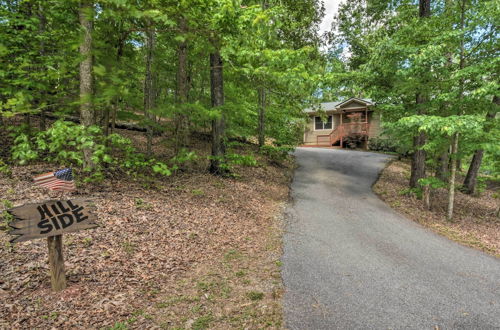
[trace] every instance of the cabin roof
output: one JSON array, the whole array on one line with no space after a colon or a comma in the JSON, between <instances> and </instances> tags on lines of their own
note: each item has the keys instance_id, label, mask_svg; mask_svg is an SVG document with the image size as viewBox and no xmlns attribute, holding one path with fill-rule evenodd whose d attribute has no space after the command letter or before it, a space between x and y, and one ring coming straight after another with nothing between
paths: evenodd
<instances>
[{"instance_id":1,"label":"cabin roof","mask_svg":"<svg viewBox=\"0 0 500 330\"><path fill-rule=\"evenodd\" d=\"M365 106L369 106L373 105L373 101L370 99L364 99L352 97L342 101L328 102L324 102L320 104L320 107L322 111L333 111L338 110L343 106L355 101L367 105ZM313 107L312 109L311 107L309 108L304 109L304 112L309 113L314 113L318 111L318 107Z\"/></svg>"}]
</instances>

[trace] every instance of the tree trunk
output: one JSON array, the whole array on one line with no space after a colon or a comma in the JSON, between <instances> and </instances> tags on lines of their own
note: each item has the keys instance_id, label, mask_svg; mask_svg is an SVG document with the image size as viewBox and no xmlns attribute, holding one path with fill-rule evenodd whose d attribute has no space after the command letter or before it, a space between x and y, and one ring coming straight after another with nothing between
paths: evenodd
<instances>
[{"instance_id":1,"label":"tree trunk","mask_svg":"<svg viewBox=\"0 0 500 330\"><path fill-rule=\"evenodd\" d=\"M109 135L110 113L110 109L107 107L104 112L104 115L102 127L104 128L104 134L107 138Z\"/></svg>"},{"instance_id":2,"label":"tree trunk","mask_svg":"<svg viewBox=\"0 0 500 330\"><path fill-rule=\"evenodd\" d=\"M458 147L459 133L457 132L453 134L451 148L451 166L449 186L448 199L447 220L450 221L452 220L453 216L455 193L455 184L456 172L458 161ZM462 103L463 95L464 83L463 79L459 79L459 109L458 113L461 115L463 114ZM460 54L459 69L461 70L465 67L464 46L464 41L463 36L460 42ZM462 0L461 9L461 15L460 28L463 32L465 25L465 1L467 0Z\"/></svg>"},{"instance_id":3,"label":"tree trunk","mask_svg":"<svg viewBox=\"0 0 500 330\"><path fill-rule=\"evenodd\" d=\"M225 152L224 136L225 126L224 114L222 112L219 117L212 120L212 154L209 171L213 174L220 175L227 173L227 169L221 166ZM223 69L223 62L218 50L214 53L210 54L210 66L211 102L213 109L224 105Z\"/></svg>"},{"instance_id":4,"label":"tree trunk","mask_svg":"<svg viewBox=\"0 0 500 330\"><path fill-rule=\"evenodd\" d=\"M43 7L41 3L39 3L38 13L39 25L39 33L42 37L40 43L40 59L44 59L46 54L45 47L45 42L43 37L46 31L46 23L47 21L45 16ZM46 125L45 106L43 105L43 101L46 96L46 91L44 86L40 94L40 99L38 103L39 107L41 104L40 111L40 118L39 127L41 131L46 131Z\"/></svg>"},{"instance_id":5,"label":"tree trunk","mask_svg":"<svg viewBox=\"0 0 500 330\"><path fill-rule=\"evenodd\" d=\"M448 200L447 219L449 221L451 221L453 217L454 204L455 192L455 181L456 177L457 159L456 157L458 152L458 147L459 133L455 133L452 138L451 149L451 166L449 184Z\"/></svg>"},{"instance_id":6,"label":"tree trunk","mask_svg":"<svg viewBox=\"0 0 500 330\"><path fill-rule=\"evenodd\" d=\"M80 54L83 59L80 64L80 111L81 123L86 127L90 126L94 124L94 117L91 100L93 91L92 88L93 81L92 68L92 32L93 26L92 22L93 14L93 5L92 1L86 0L81 0L80 2L79 19L81 27L84 33L83 40L80 46ZM83 149L84 159L84 167L92 169L94 165L91 158L92 156L92 149L87 147Z\"/></svg>"},{"instance_id":7,"label":"tree trunk","mask_svg":"<svg viewBox=\"0 0 500 330\"><path fill-rule=\"evenodd\" d=\"M410 187L413 188L419 187L419 182L418 184L419 179L425 178L425 168L426 152L420 148L425 145L426 141L426 134L422 131L418 136L414 137L414 146L415 150L412 156L411 169L410 183Z\"/></svg>"},{"instance_id":8,"label":"tree trunk","mask_svg":"<svg viewBox=\"0 0 500 330\"><path fill-rule=\"evenodd\" d=\"M475 194L476 190L477 181L477 177L481 164L484 153L485 152L481 149L475 151L464 182L464 192L468 194Z\"/></svg>"},{"instance_id":9,"label":"tree trunk","mask_svg":"<svg viewBox=\"0 0 500 330\"><path fill-rule=\"evenodd\" d=\"M114 104L113 107L111 115L111 131L110 129L111 134L113 134L116 128L116 121L118 109L118 104Z\"/></svg>"},{"instance_id":10,"label":"tree trunk","mask_svg":"<svg viewBox=\"0 0 500 330\"><path fill-rule=\"evenodd\" d=\"M154 120L154 116L151 112L151 110L154 106L154 99L155 95L154 90L154 82L152 71L152 66L154 58L155 37L155 33L152 27L148 27L148 30L146 34L146 74L144 84L144 112L147 119L146 136L147 138L146 153L148 157L152 156L153 125Z\"/></svg>"},{"instance_id":11,"label":"tree trunk","mask_svg":"<svg viewBox=\"0 0 500 330\"><path fill-rule=\"evenodd\" d=\"M116 119L119 106L121 102L121 97L115 96L112 103L110 112L109 116L110 126L108 123L108 131L112 134L114 133L116 126ZM129 34L122 30L121 35L118 41L117 47L116 58L116 66L121 69L121 59L122 59L125 42L126 36ZM120 29L124 29L122 25L120 25Z\"/></svg>"},{"instance_id":12,"label":"tree trunk","mask_svg":"<svg viewBox=\"0 0 500 330\"><path fill-rule=\"evenodd\" d=\"M424 205L427 210L431 210L431 189L429 185L425 185L423 188L423 195Z\"/></svg>"},{"instance_id":13,"label":"tree trunk","mask_svg":"<svg viewBox=\"0 0 500 330\"><path fill-rule=\"evenodd\" d=\"M431 14L431 0L419 0L419 17L429 17Z\"/></svg>"},{"instance_id":14,"label":"tree trunk","mask_svg":"<svg viewBox=\"0 0 500 330\"><path fill-rule=\"evenodd\" d=\"M265 121L266 99L266 92L264 88L259 88L258 90L259 102L259 107L258 128L258 143L259 147L261 147L265 145Z\"/></svg>"},{"instance_id":15,"label":"tree trunk","mask_svg":"<svg viewBox=\"0 0 500 330\"><path fill-rule=\"evenodd\" d=\"M187 43L185 40L179 43L178 52L177 90L177 104L183 104L187 103L189 90L188 81L188 72L187 68L188 50ZM188 116L181 107L176 114L175 123L175 151L176 155L182 148L188 147L189 127ZM180 28L182 35L187 32L186 18L180 18Z\"/></svg>"},{"instance_id":16,"label":"tree trunk","mask_svg":"<svg viewBox=\"0 0 500 330\"><path fill-rule=\"evenodd\" d=\"M436 171L436 177L440 180L444 182L448 181L449 173L449 150L445 150L445 151L441 153L438 159L438 165Z\"/></svg>"},{"instance_id":17,"label":"tree trunk","mask_svg":"<svg viewBox=\"0 0 500 330\"><path fill-rule=\"evenodd\" d=\"M419 186L418 182L420 179L425 177L425 168L426 152L422 148L426 142L426 135L424 132L420 132L419 135L414 137L414 141L413 145L415 150L412 156L410 184L409 184L411 188L415 188ZM419 17L423 18L431 16L430 7L431 0L419 0ZM426 99L421 93L417 93L416 97L416 101L417 107L421 104L425 103ZM417 113L422 114L422 110L419 108Z\"/></svg>"},{"instance_id":18,"label":"tree trunk","mask_svg":"<svg viewBox=\"0 0 500 330\"><path fill-rule=\"evenodd\" d=\"M475 194L476 190L478 173L480 168L484 152L481 148L475 151L475 152L470 165L466 176L464 182L464 192L468 194ZM496 111L492 111L486 115L487 121L494 119L496 115ZM500 98L494 95L493 101L496 105L500 105Z\"/></svg>"}]
</instances>

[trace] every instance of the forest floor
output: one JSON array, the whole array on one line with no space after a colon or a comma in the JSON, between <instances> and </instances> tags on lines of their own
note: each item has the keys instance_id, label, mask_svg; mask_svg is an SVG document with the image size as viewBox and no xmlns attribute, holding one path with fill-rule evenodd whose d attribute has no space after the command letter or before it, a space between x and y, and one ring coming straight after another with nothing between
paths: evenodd
<instances>
[{"instance_id":1,"label":"forest floor","mask_svg":"<svg viewBox=\"0 0 500 330\"><path fill-rule=\"evenodd\" d=\"M277 166L258 156L259 167L236 167L237 178L216 177L206 173L207 160L203 158L190 170L164 179L144 181L125 177L106 180L98 184L80 184L78 191L67 197L88 197L96 202L99 228L64 235L63 242L68 288L59 293L51 292L48 270L46 239L41 239L10 245L5 229L0 231L0 328L103 328L107 329L152 328L185 329L282 328L281 296L283 291L280 270L282 220L279 216L288 197L292 163ZM32 184L32 176L52 169L50 165L40 163L36 165L13 167L11 175L0 175L1 208L43 200L56 195ZM201 155L209 151L208 140L193 140ZM139 146L144 144L142 134L126 132ZM165 148L162 137L157 137L155 152L160 154ZM246 146L247 152L257 148Z\"/></svg>"},{"instance_id":2,"label":"forest floor","mask_svg":"<svg viewBox=\"0 0 500 330\"><path fill-rule=\"evenodd\" d=\"M407 217L458 243L481 250L500 258L500 218L495 215L500 202L498 197L500 186L498 182L489 182L479 196L472 196L464 194L457 190L455 200L454 218L452 222L446 220L447 198L447 192L444 188L436 190L431 199L431 210L426 209L422 200L417 199L414 195L408 193L408 183L410 176L410 162L394 160L388 164L373 187L374 192L390 206ZM463 173L458 174L458 183L463 183Z\"/></svg>"}]
</instances>

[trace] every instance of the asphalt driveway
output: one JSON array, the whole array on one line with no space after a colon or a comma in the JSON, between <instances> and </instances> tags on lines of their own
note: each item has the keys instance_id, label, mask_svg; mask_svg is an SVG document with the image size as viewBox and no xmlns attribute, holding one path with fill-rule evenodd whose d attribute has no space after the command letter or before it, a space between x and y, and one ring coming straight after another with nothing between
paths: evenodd
<instances>
[{"instance_id":1,"label":"asphalt driveway","mask_svg":"<svg viewBox=\"0 0 500 330\"><path fill-rule=\"evenodd\" d=\"M292 186L292 201L287 210L287 229L285 235L282 273L286 290L284 298L285 327L293 329L500 329L500 260L443 238L394 212L372 193L371 186L389 158L385 155L365 152L310 148L298 148L295 153L299 165Z\"/></svg>"}]
</instances>

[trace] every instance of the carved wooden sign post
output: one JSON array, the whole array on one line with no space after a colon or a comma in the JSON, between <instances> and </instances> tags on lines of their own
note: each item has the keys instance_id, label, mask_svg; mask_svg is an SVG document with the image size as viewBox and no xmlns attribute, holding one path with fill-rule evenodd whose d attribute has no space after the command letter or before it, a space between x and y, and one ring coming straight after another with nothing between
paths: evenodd
<instances>
[{"instance_id":1,"label":"carved wooden sign post","mask_svg":"<svg viewBox=\"0 0 500 330\"><path fill-rule=\"evenodd\" d=\"M20 242L40 238L47 237L49 254L49 261L51 276L51 281L53 290L58 291L63 290L66 286L66 281L64 267L64 261L62 251L62 234L97 227L95 214L93 212L95 208L91 201L84 199L75 199L71 200L51 200L40 203L28 204L7 210L15 219L9 225L12 229L9 233L17 236L11 240L11 243Z\"/></svg>"}]
</instances>

